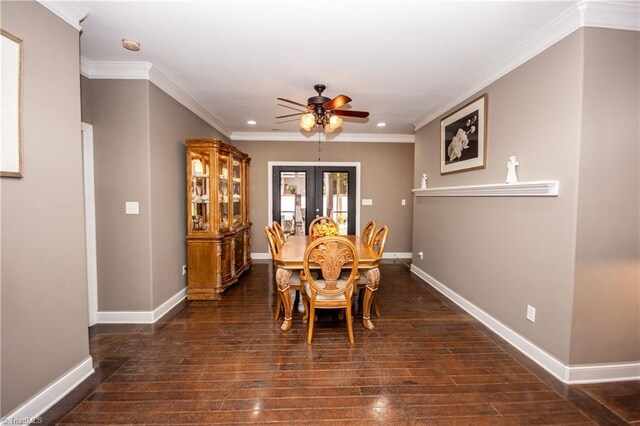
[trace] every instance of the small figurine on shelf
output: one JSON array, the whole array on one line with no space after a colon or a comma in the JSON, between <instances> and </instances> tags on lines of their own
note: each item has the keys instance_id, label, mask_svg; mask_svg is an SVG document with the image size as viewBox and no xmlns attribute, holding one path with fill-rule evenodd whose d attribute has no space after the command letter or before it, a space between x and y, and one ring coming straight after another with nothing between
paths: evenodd
<instances>
[{"instance_id":1,"label":"small figurine on shelf","mask_svg":"<svg viewBox=\"0 0 640 426\"><path fill-rule=\"evenodd\" d=\"M518 183L518 180L516 172L516 167L519 166L519 162L517 161L516 156L510 156L507 165L508 172L507 173L506 182L507 184L511 184Z\"/></svg>"},{"instance_id":2,"label":"small figurine on shelf","mask_svg":"<svg viewBox=\"0 0 640 426\"><path fill-rule=\"evenodd\" d=\"M419 189L427 189L427 175L423 173L421 183L421 188Z\"/></svg>"}]
</instances>

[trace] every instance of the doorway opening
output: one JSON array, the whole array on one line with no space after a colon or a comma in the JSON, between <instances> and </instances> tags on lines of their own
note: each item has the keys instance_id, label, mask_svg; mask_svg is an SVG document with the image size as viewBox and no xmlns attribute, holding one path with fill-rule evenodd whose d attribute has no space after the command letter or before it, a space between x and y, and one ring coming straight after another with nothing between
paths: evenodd
<instances>
[{"instance_id":1,"label":"doorway opening","mask_svg":"<svg viewBox=\"0 0 640 426\"><path fill-rule=\"evenodd\" d=\"M306 235L311 221L317 216L330 216L337 224L341 235L349 234L354 235L360 224L360 216L357 208L360 197L360 163L319 163L269 162L271 181L269 188L269 224L274 220L281 224L286 234L291 235Z\"/></svg>"}]
</instances>

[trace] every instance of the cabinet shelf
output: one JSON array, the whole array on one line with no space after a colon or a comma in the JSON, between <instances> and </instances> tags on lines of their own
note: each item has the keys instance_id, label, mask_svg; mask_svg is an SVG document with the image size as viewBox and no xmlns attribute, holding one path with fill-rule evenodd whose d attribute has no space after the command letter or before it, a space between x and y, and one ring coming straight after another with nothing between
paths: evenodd
<instances>
[{"instance_id":1,"label":"cabinet shelf","mask_svg":"<svg viewBox=\"0 0 640 426\"><path fill-rule=\"evenodd\" d=\"M559 180L544 180L542 181L536 181L520 182L512 184L501 183L497 184L470 185L464 186L441 187L422 189L413 189L412 191L416 197L515 197L557 197L559 194Z\"/></svg>"}]
</instances>

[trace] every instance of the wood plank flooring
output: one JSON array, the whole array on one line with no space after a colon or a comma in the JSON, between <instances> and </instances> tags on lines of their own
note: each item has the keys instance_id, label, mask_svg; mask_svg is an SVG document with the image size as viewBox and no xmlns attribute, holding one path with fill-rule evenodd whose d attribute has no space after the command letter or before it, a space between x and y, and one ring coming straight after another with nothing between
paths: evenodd
<instances>
[{"instance_id":1,"label":"wood plank flooring","mask_svg":"<svg viewBox=\"0 0 640 426\"><path fill-rule=\"evenodd\" d=\"M301 323L301 314L295 311L292 331L282 334L279 321L273 321L275 303L271 265L256 263L237 285L228 290L222 301L185 303L156 325L93 326L89 346L98 373L46 413L43 418L45 424L148 424L291 423L408 424L506 425L529 424L624 424L623 419L580 390L560 384L466 314L445 301L400 264L383 264L379 300L382 318L374 318L375 331L363 330L360 315L354 321L355 345L349 345L345 321L320 312L312 346L306 345L306 326Z\"/></svg>"}]
</instances>

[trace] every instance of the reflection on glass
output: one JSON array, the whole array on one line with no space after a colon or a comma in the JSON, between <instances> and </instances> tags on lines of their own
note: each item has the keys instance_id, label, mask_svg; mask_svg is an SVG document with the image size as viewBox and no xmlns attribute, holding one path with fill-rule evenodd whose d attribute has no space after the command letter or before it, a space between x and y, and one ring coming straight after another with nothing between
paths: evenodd
<instances>
[{"instance_id":1,"label":"reflection on glass","mask_svg":"<svg viewBox=\"0 0 640 426\"><path fill-rule=\"evenodd\" d=\"M305 225L306 215L306 172L280 172L280 192L281 196L280 203L280 208L281 214L280 223L286 235L305 235L307 230Z\"/></svg>"},{"instance_id":2,"label":"reflection on glass","mask_svg":"<svg viewBox=\"0 0 640 426\"><path fill-rule=\"evenodd\" d=\"M191 213L191 225L193 230L207 230L211 227L209 221L210 215L209 192L209 181L210 159L208 154L204 153L200 154L194 153L191 158Z\"/></svg>"},{"instance_id":3,"label":"reflection on glass","mask_svg":"<svg viewBox=\"0 0 640 426\"><path fill-rule=\"evenodd\" d=\"M233 192L233 226L239 225L242 221L241 214L241 169L239 161L233 160L233 174L232 178Z\"/></svg>"},{"instance_id":4,"label":"reflection on glass","mask_svg":"<svg viewBox=\"0 0 640 426\"><path fill-rule=\"evenodd\" d=\"M219 157L218 168L218 180L219 184L218 187L218 198L220 217L220 228L229 228L229 177L228 162L226 157Z\"/></svg>"},{"instance_id":5,"label":"reflection on glass","mask_svg":"<svg viewBox=\"0 0 640 426\"><path fill-rule=\"evenodd\" d=\"M338 225L340 235L347 235L348 231L347 227L349 214L348 207L348 173L344 172L323 172L323 204L322 211L324 216L328 216L334 219Z\"/></svg>"}]
</instances>

